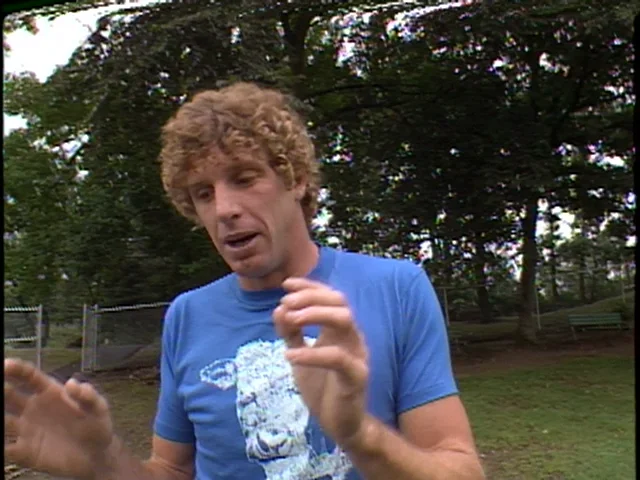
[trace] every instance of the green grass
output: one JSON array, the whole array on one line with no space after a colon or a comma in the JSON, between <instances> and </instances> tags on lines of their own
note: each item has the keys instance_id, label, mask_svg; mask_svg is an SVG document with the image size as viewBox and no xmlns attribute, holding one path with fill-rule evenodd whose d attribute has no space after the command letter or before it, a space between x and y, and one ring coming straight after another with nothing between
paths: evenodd
<instances>
[{"instance_id":1,"label":"green grass","mask_svg":"<svg viewBox=\"0 0 640 480\"><path fill-rule=\"evenodd\" d=\"M135 454L143 458L148 458L151 447L152 423L155 415L158 392L158 386L145 384L137 380L123 378L119 379L98 380L100 389L108 399L114 414L114 421L116 430Z\"/></svg>"},{"instance_id":2,"label":"green grass","mask_svg":"<svg viewBox=\"0 0 640 480\"><path fill-rule=\"evenodd\" d=\"M605 479L630 480L635 478L634 395L633 359L620 357L597 358L590 357L566 360L554 365L515 370L505 373L486 373L460 377L460 387L489 480L600 480ZM118 379L106 377L97 380L113 408L117 430L136 453L144 457L149 453L151 429L157 398L157 386L126 378Z\"/></svg>"},{"instance_id":3,"label":"green grass","mask_svg":"<svg viewBox=\"0 0 640 480\"><path fill-rule=\"evenodd\" d=\"M52 348L64 348L71 343L82 337L82 326L73 324L59 325L61 324L52 324L50 328L48 346Z\"/></svg>"},{"instance_id":4,"label":"green grass","mask_svg":"<svg viewBox=\"0 0 640 480\"><path fill-rule=\"evenodd\" d=\"M622 480L635 478L634 393L633 359L627 358L579 358L554 365L499 374L484 374L460 378L460 386L480 452L484 455L489 478L503 480L529 479L600 480L608 478Z\"/></svg>"},{"instance_id":5,"label":"green grass","mask_svg":"<svg viewBox=\"0 0 640 480\"><path fill-rule=\"evenodd\" d=\"M516 320L511 321L504 321L487 324L471 323L452 323L449 328L450 332L467 338L476 339L487 337L505 336L515 334L517 326Z\"/></svg>"}]
</instances>

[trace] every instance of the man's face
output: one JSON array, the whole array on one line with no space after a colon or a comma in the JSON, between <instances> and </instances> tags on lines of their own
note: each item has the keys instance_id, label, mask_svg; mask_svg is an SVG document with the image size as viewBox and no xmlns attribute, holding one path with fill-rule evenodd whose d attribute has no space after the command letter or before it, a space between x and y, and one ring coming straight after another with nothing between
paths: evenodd
<instances>
[{"instance_id":1,"label":"man's face","mask_svg":"<svg viewBox=\"0 0 640 480\"><path fill-rule=\"evenodd\" d=\"M218 251L233 271L244 277L255 279L265 277L283 265L289 248L287 239L296 222L305 222L298 198L302 197L301 185L288 190L283 181L262 157L248 161L232 160L217 150L213 155L199 167L188 174L188 189L200 222L204 226Z\"/></svg>"}]
</instances>

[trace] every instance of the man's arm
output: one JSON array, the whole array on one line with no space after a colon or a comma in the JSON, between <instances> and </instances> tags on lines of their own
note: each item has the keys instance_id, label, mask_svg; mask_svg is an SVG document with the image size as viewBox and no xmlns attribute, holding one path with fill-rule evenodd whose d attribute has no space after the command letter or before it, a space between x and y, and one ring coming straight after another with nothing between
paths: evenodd
<instances>
[{"instance_id":1,"label":"man's arm","mask_svg":"<svg viewBox=\"0 0 640 480\"><path fill-rule=\"evenodd\" d=\"M103 464L96 469L96 474L92 480L193 480L195 471L194 466L194 455L195 449L193 445L168 441L156 435L152 439L152 453L150 458L145 461L135 457L123 444L121 440L115 438Z\"/></svg>"},{"instance_id":2,"label":"man's arm","mask_svg":"<svg viewBox=\"0 0 640 480\"><path fill-rule=\"evenodd\" d=\"M367 417L361 438L348 448L352 460L368 480L386 479L401 480L476 480L485 478L476 452L470 424L459 396L453 375L446 327L438 299L426 273L421 269L413 269L402 279L408 283L399 289L402 293L396 326L400 343L398 362L399 368L399 382L397 398L398 425L400 432L396 432L377 420Z\"/></svg>"},{"instance_id":3,"label":"man's arm","mask_svg":"<svg viewBox=\"0 0 640 480\"><path fill-rule=\"evenodd\" d=\"M405 412L399 418L400 434L394 431L373 417L368 417L360 437L345 447L354 464L367 480L481 480L485 478L474 444L466 413L458 395L452 395Z\"/></svg>"}]
</instances>

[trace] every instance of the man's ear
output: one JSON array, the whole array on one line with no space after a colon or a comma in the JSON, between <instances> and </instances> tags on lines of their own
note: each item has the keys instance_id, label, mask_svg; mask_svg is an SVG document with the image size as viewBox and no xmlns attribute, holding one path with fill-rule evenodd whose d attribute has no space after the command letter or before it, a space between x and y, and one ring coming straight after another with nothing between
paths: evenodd
<instances>
[{"instance_id":1,"label":"man's ear","mask_svg":"<svg viewBox=\"0 0 640 480\"><path fill-rule=\"evenodd\" d=\"M298 182L294 188L294 194L297 201L299 202L303 199L305 194L306 194L307 188L307 183L305 177Z\"/></svg>"}]
</instances>

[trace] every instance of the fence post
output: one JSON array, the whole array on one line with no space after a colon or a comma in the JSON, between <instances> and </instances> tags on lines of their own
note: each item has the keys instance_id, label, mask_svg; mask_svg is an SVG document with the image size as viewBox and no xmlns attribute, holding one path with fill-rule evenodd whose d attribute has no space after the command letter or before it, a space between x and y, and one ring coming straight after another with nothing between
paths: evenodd
<instances>
[{"instance_id":1,"label":"fence post","mask_svg":"<svg viewBox=\"0 0 640 480\"><path fill-rule=\"evenodd\" d=\"M92 371L96 371L98 364L98 333L99 311L99 307L97 304L93 306L92 319L92 334L91 341L92 357L91 359L92 363Z\"/></svg>"},{"instance_id":2,"label":"fence post","mask_svg":"<svg viewBox=\"0 0 640 480\"><path fill-rule=\"evenodd\" d=\"M540 311L539 300L538 289L538 285L534 285L535 290L536 310L537 321L537 325L539 332L541 329Z\"/></svg>"},{"instance_id":3,"label":"fence post","mask_svg":"<svg viewBox=\"0 0 640 480\"><path fill-rule=\"evenodd\" d=\"M446 287L443 287L443 296L445 313L445 317L446 325L448 326L450 325L449 310L448 306L447 289Z\"/></svg>"},{"instance_id":4,"label":"fence post","mask_svg":"<svg viewBox=\"0 0 640 480\"><path fill-rule=\"evenodd\" d=\"M39 304L37 312L36 337L36 365L38 369L42 369L42 352L43 320L43 308L42 304Z\"/></svg>"},{"instance_id":5,"label":"fence post","mask_svg":"<svg viewBox=\"0 0 640 480\"><path fill-rule=\"evenodd\" d=\"M89 361L89 331L88 308L86 302L82 308L82 336L81 359L81 372L88 372L90 368Z\"/></svg>"}]
</instances>

